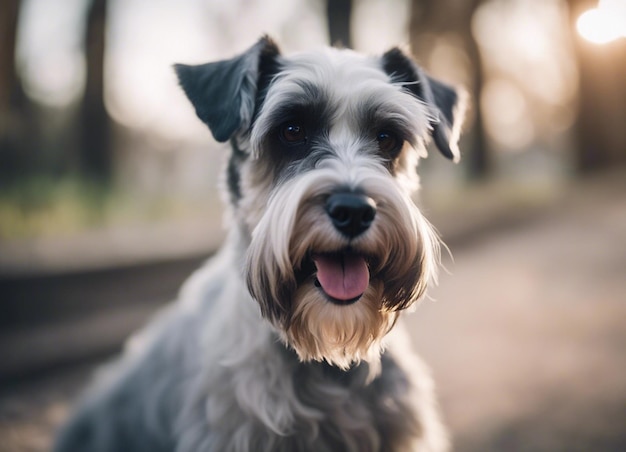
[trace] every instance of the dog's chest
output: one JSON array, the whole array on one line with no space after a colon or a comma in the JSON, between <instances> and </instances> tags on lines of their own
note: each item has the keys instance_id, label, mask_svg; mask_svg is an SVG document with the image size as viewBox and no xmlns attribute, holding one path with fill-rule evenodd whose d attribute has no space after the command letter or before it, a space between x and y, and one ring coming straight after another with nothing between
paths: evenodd
<instances>
[{"instance_id":1,"label":"dog's chest","mask_svg":"<svg viewBox=\"0 0 626 452\"><path fill-rule=\"evenodd\" d=\"M210 424L207 434L220 446L211 450L232 451L242 450L295 452L302 451L345 451L372 452L400 450L419 430L417 416L409 402L409 381L391 359L383 357L383 372L371 382L367 382L368 368L364 365L346 372L322 363L302 364L285 352L280 358L280 370L276 372L276 357L262 360L273 368L255 369L255 380L241 381L245 372L239 369L235 377L222 380L224 386L209 396L207 405Z\"/></svg>"}]
</instances>

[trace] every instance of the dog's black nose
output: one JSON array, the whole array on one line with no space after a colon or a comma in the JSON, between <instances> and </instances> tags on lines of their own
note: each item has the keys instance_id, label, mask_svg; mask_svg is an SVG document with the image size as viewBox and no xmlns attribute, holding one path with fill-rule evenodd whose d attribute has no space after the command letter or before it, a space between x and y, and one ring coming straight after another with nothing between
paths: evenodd
<instances>
[{"instance_id":1,"label":"dog's black nose","mask_svg":"<svg viewBox=\"0 0 626 452\"><path fill-rule=\"evenodd\" d=\"M376 206L374 200L362 194L352 193L335 193L328 198L326 205L326 210L335 228L345 235L350 238L356 237L368 229L374 220L376 212Z\"/></svg>"}]
</instances>

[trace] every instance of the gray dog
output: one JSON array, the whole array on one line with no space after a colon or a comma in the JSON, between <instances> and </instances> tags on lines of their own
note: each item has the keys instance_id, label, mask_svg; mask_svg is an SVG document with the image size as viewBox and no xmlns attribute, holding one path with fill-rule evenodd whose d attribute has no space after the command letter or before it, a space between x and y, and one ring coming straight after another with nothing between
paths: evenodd
<instances>
[{"instance_id":1,"label":"gray dog","mask_svg":"<svg viewBox=\"0 0 626 452\"><path fill-rule=\"evenodd\" d=\"M376 58L336 48L284 57L271 39L264 37L242 54L231 59L195 66L175 65L179 81L201 120L207 124L217 141L230 141L232 151L225 169L224 188L229 200L231 221L227 242L218 255L186 281L178 300L131 340L120 360L102 372L57 440L56 451L150 452L323 451L442 451L448 449L448 438L438 416L433 387L426 368L410 350L399 314L417 303L437 274L440 240L411 198L420 184L415 170L430 138L447 158L459 160L457 144L463 108L460 93L429 77L397 47Z\"/></svg>"}]
</instances>

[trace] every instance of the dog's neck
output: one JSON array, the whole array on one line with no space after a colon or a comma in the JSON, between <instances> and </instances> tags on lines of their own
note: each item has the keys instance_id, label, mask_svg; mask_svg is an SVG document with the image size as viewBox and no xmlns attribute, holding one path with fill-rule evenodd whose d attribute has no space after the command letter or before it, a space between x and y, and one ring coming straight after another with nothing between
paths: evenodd
<instances>
[{"instance_id":1,"label":"dog's neck","mask_svg":"<svg viewBox=\"0 0 626 452\"><path fill-rule=\"evenodd\" d=\"M276 341L275 346L277 350L283 358L285 363L293 369L296 376L318 379L336 383L343 386L360 387L366 386L379 373L372 374L372 367L375 367L366 362L361 362L352 366L348 369L342 369L336 366L330 364L325 361L317 362L318 361L303 362L299 359L295 351L280 341L276 334ZM299 381L298 384L302 385L306 385L306 381Z\"/></svg>"}]
</instances>

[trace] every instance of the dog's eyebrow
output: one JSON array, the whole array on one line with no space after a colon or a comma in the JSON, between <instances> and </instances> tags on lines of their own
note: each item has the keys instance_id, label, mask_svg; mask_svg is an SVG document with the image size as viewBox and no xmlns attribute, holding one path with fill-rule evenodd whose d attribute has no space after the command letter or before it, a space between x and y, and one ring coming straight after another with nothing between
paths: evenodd
<instances>
[{"instance_id":1,"label":"dog's eyebrow","mask_svg":"<svg viewBox=\"0 0 626 452\"><path fill-rule=\"evenodd\" d=\"M325 103L320 101L312 102L302 102L300 103L292 101L290 102L279 106L267 116L266 121L270 128L291 120L296 120L319 125L326 122L324 119L327 108Z\"/></svg>"},{"instance_id":2,"label":"dog's eyebrow","mask_svg":"<svg viewBox=\"0 0 626 452\"><path fill-rule=\"evenodd\" d=\"M325 92L316 85L310 82L301 80L294 81L287 84L282 84L279 92L274 94L274 99L269 100L273 105L270 113L262 120L270 128L291 119L297 119L308 120L313 122L322 123L329 118L331 107L327 99L328 97Z\"/></svg>"}]
</instances>

